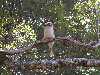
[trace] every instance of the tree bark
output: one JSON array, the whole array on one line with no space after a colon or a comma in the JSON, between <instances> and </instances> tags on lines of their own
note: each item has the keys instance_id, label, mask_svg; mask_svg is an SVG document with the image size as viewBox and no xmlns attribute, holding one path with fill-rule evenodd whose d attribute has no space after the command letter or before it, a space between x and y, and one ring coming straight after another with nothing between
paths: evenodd
<instances>
[{"instance_id":1,"label":"tree bark","mask_svg":"<svg viewBox=\"0 0 100 75\"><path fill-rule=\"evenodd\" d=\"M41 45L44 44L46 44L53 41L58 41L64 45L65 46L74 46L82 48L84 48L84 50L94 50L98 47L100 46L100 40L99 42L95 41L91 41L93 42L97 42L93 45L91 43L87 44L82 43L79 41L74 40L73 38L65 37L56 37L56 38L45 41L39 41L29 45L25 47L13 49L7 50L9 49L0 49L0 52L4 52L6 54L11 55L16 54L23 53L32 49L32 48L36 48Z\"/></svg>"}]
</instances>

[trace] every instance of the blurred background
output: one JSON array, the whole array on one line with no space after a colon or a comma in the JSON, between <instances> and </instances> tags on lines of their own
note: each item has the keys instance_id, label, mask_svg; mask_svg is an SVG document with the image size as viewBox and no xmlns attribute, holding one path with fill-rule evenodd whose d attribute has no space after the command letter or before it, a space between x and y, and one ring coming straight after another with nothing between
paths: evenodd
<instances>
[{"instance_id":1,"label":"blurred background","mask_svg":"<svg viewBox=\"0 0 100 75\"><path fill-rule=\"evenodd\" d=\"M92 41L96 41L100 38L99 33L100 28L99 21L100 14L99 13L100 8L99 3L100 5L99 0L0 0L0 48L3 49L13 49L17 48L26 47L31 43L35 43L37 41L42 39L43 35L43 24L45 17L50 18L54 24L56 38L58 36L70 36L76 40L86 44ZM68 68L62 68L46 70L23 70L18 67L15 68L17 69L9 68L9 66L5 63L3 63L3 60L7 59L2 56L3 54L1 53L0 55L3 57L0 57L1 62L0 63L0 75L100 75L100 68L98 67L94 68L96 67L84 68L85 67ZM72 45L69 45L66 47L61 44L62 43L56 42L53 48L55 52L55 59L58 59L63 58L61 59L68 58L80 58L99 59L100 57L100 52L99 48L94 51L88 50L89 51L84 51L84 49L80 48L77 47ZM20 63L20 67L21 66L21 63L25 62L37 61L45 59L51 59L48 55L48 49L47 45L42 45L37 48L34 48L28 52L23 54L19 54L10 56L5 56L8 57L17 63Z\"/></svg>"}]
</instances>

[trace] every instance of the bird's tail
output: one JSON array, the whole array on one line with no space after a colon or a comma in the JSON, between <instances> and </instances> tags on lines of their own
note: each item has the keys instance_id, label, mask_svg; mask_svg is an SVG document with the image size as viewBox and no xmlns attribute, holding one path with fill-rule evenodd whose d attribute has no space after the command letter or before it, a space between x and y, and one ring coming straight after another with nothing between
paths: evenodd
<instances>
[{"instance_id":1,"label":"bird's tail","mask_svg":"<svg viewBox=\"0 0 100 75\"><path fill-rule=\"evenodd\" d=\"M49 55L50 57L54 57L54 53L52 49L50 49L50 54Z\"/></svg>"},{"instance_id":2,"label":"bird's tail","mask_svg":"<svg viewBox=\"0 0 100 75\"><path fill-rule=\"evenodd\" d=\"M55 42L50 42L49 44L48 42L49 50L49 55L50 57L54 57L53 47L54 43Z\"/></svg>"}]
</instances>

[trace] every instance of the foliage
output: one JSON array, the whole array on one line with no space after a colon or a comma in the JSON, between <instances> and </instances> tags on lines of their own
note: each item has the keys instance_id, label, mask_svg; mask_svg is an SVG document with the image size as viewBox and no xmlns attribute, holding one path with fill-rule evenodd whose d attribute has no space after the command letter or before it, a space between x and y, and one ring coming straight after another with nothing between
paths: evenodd
<instances>
[{"instance_id":1,"label":"foliage","mask_svg":"<svg viewBox=\"0 0 100 75\"><path fill-rule=\"evenodd\" d=\"M95 4L100 0L96 1L98 0L0 0L0 47L2 48L6 48L10 49L11 48L15 48L25 46L29 44L29 43L33 43L39 39L39 40L42 38L43 34L42 35L43 30L42 25L43 25L43 21L45 17L49 17L53 22L54 24L55 29L56 27L55 34L57 36L71 36L76 40L78 40L84 43L89 43L90 41L97 40L99 38L97 33L98 31L98 27L96 21L100 16L100 15L95 13L97 12L95 11L100 10L100 8ZM73 46L71 46L65 47L60 44L57 41L54 47L54 48L56 56L55 58L75 57L79 57L94 58L99 58L100 53L99 49L95 50L98 52L91 52L90 50L89 52L83 51L82 53L80 49ZM32 58L33 60L50 59L48 56L47 51L47 47L43 46L41 48L37 49L33 49L33 51L28 54L27 53L23 55L22 59ZM62 74L72 74L71 71L73 71L73 73L83 75L87 74L92 75L93 71L92 73L88 68L88 70L84 70L83 68L77 71L77 69L73 70L69 69ZM91 74L86 72L91 72ZM93 74L96 75L96 74L97 73ZM80 51L77 51L78 50Z\"/></svg>"},{"instance_id":2,"label":"foliage","mask_svg":"<svg viewBox=\"0 0 100 75\"><path fill-rule=\"evenodd\" d=\"M5 19L1 19L1 23L0 24L1 24L0 31L1 31L0 35L1 39L1 43L0 44L1 48L6 48L11 49L9 48L14 48L19 47L24 45L22 44L26 45L24 44L28 44L35 41L36 39L36 33L35 35L33 28L32 30L32 25L29 23L25 23L25 20L22 21L24 22L17 23L15 19L13 18L7 18Z\"/></svg>"}]
</instances>

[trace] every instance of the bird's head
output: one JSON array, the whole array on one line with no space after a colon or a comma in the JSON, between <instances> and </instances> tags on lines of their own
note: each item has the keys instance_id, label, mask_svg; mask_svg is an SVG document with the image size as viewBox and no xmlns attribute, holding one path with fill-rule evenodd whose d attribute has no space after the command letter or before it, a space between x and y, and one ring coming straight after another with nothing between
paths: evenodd
<instances>
[{"instance_id":1,"label":"bird's head","mask_svg":"<svg viewBox=\"0 0 100 75\"><path fill-rule=\"evenodd\" d=\"M53 23L51 22L47 22L45 23L44 24L44 28L49 28L53 27Z\"/></svg>"}]
</instances>

